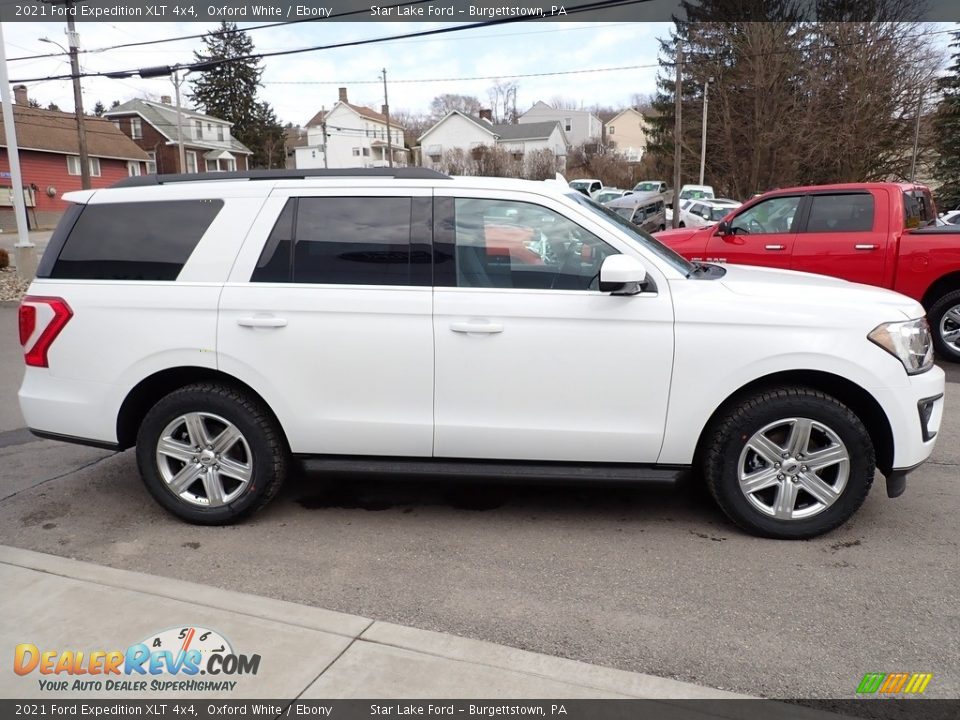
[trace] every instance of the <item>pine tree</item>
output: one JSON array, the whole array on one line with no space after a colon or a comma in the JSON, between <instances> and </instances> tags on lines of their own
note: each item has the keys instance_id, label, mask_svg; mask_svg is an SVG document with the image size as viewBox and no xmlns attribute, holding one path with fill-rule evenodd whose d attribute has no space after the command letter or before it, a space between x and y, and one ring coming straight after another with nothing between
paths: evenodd
<instances>
[{"instance_id":1,"label":"pine tree","mask_svg":"<svg viewBox=\"0 0 960 720\"><path fill-rule=\"evenodd\" d=\"M101 101L97 101L94 107L93 111L95 116L101 117L106 110L106 108Z\"/></svg>"},{"instance_id":2,"label":"pine tree","mask_svg":"<svg viewBox=\"0 0 960 720\"><path fill-rule=\"evenodd\" d=\"M254 45L250 37L233 23L223 22L215 32L209 33L203 38L204 52L194 52L196 62L210 62L232 60L197 72L192 84L191 99L207 114L233 123L232 135L254 152L250 165L256 167L269 167L277 165L276 139L279 133L282 149L282 128L269 104L258 101L257 94L263 69L258 58L253 57Z\"/></svg>"},{"instance_id":3,"label":"pine tree","mask_svg":"<svg viewBox=\"0 0 960 720\"><path fill-rule=\"evenodd\" d=\"M947 74L940 79L940 87L943 97L938 106L934 122L934 143L938 156L934 166L934 176L940 184L937 194L937 202L941 209L952 209L960 207L960 29L952 33L951 48L955 48Z\"/></svg>"}]
</instances>

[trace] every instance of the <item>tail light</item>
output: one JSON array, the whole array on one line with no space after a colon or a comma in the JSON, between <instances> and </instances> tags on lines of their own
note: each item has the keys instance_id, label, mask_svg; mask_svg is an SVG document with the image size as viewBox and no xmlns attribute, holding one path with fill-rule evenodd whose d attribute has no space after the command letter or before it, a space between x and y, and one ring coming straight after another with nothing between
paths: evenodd
<instances>
[{"instance_id":1,"label":"tail light","mask_svg":"<svg viewBox=\"0 0 960 720\"><path fill-rule=\"evenodd\" d=\"M55 339L73 316L73 312L65 300L58 297L27 296L22 300L19 310L19 335L21 344L24 348L26 365L36 367L48 367L48 351Z\"/></svg>"}]
</instances>

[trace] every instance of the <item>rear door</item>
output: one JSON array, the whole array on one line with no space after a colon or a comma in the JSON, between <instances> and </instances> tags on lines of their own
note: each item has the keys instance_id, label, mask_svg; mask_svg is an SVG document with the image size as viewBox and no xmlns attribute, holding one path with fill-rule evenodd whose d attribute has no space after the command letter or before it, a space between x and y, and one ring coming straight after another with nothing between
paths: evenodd
<instances>
[{"instance_id":1,"label":"rear door","mask_svg":"<svg viewBox=\"0 0 960 720\"><path fill-rule=\"evenodd\" d=\"M706 255L707 261L726 262L789 269L791 265L791 255L796 238L796 228L798 224L803 194L770 197L740 212L730 220L730 233L722 237L718 229L713 232L707 242Z\"/></svg>"},{"instance_id":2,"label":"rear door","mask_svg":"<svg viewBox=\"0 0 960 720\"><path fill-rule=\"evenodd\" d=\"M254 386L278 414L294 453L369 455L430 456L432 452L433 414L433 347L430 239L431 227L430 189L361 188L335 191L276 190L266 204L224 290L220 301L218 355L221 369Z\"/></svg>"},{"instance_id":3,"label":"rear door","mask_svg":"<svg viewBox=\"0 0 960 720\"><path fill-rule=\"evenodd\" d=\"M810 195L793 249L791 268L795 270L828 275L856 282L874 285L883 284L889 234L889 199L885 190L876 190L856 192L818 192Z\"/></svg>"}]
</instances>

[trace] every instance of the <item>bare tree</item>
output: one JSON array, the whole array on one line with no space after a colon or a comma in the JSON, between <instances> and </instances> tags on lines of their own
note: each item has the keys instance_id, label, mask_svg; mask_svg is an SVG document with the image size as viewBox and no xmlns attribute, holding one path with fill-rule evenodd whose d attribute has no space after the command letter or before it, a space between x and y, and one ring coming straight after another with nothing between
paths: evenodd
<instances>
[{"instance_id":1,"label":"bare tree","mask_svg":"<svg viewBox=\"0 0 960 720\"><path fill-rule=\"evenodd\" d=\"M554 178L559 169L558 160L554 152L548 149L538 149L527 153L524 159L524 178L531 180L542 180Z\"/></svg>"},{"instance_id":2,"label":"bare tree","mask_svg":"<svg viewBox=\"0 0 960 720\"><path fill-rule=\"evenodd\" d=\"M435 97L430 104L429 116L435 122L443 117L450 112L456 110L468 114L474 115L478 114L481 108L481 103L479 99L473 96L459 94L447 93Z\"/></svg>"},{"instance_id":3,"label":"bare tree","mask_svg":"<svg viewBox=\"0 0 960 720\"><path fill-rule=\"evenodd\" d=\"M444 152L441 158L439 170L449 175L473 175L473 164L466 151L461 148L454 148Z\"/></svg>"},{"instance_id":4,"label":"bare tree","mask_svg":"<svg viewBox=\"0 0 960 720\"><path fill-rule=\"evenodd\" d=\"M494 123L516 123L518 116L516 104L517 100L518 83L511 81L503 81L497 80L493 86L489 88L488 92Z\"/></svg>"},{"instance_id":5,"label":"bare tree","mask_svg":"<svg viewBox=\"0 0 960 720\"><path fill-rule=\"evenodd\" d=\"M572 98L560 96L559 95L552 98L549 103L554 109L567 110L576 110L581 108L582 103Z\"/></svg>"}]
</instances>

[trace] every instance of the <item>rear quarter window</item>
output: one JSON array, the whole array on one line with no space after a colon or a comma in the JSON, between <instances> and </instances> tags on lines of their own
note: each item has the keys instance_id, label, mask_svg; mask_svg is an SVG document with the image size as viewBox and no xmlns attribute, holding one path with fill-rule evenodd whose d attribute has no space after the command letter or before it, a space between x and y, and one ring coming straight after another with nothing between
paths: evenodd
<instances>
[{"instance_id":1,"label":"rear quarter window","mask_svg":"<svg viewBox=\"0 0 960 720\"><path fill-rule=\"evenodd\" d=\"M64 218L57 233L71 220L73 226L61 234L62 242L51 244L38 269L38 277L71 279L169 281L175 280L199 242L224 205L219 199L88 204Z\"/></svg>"}]
</instances>

